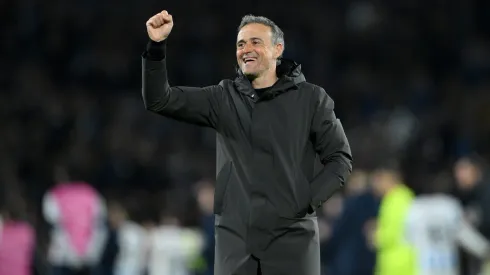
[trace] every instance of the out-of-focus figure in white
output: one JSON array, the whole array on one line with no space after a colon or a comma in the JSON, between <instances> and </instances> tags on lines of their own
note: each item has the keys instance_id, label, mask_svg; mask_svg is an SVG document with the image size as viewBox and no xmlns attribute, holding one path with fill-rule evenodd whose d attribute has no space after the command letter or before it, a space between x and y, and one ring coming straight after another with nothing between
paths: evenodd
<instances>
[{"instance_id":1,"label":"out-of-focus figure in white","mask_svg":"<svg viewBox=\"0 0 490 275\"><path fill-rule=\"evenodd\" d=\"M161 224L153 230L150 241L151 245L151 252L149 268L149 275L191 275L191 264L199 257L204 245L204 238L200 231L182 227L178 219L170 215L163 217Z\"/></svg>"},{"instance_id":2,"label":"out-of-focus figure in white","mask_svg":"<svg viewBox=\"0 0 490 275\"><path fill-rule=\"evenodd\" d=\"M455 198L438 191L444 191L444 186L440 185L436 182L430 192L415 199L409 212L406 224L406 237L408 242L413 245L417 256L417 271L416 275L460 275L460 269L458 247L462 246L465 250L481 259L485 259L489 256L490 248L489 242L473 227L465 220L463 209L459 202Z\"/></svg>"},{"instance_id":3,"label":"out-of-focus figure in white","mask_svg":"<svg viewBox=\"0 0 490 275\"><path fill-rule=\"evenodd\" d=\"M111 224L116 231L119 250L116 259L114 267L114 275L140 275L144 274L148 260L148 248L149 232L142 226L128 218L127 212L122 205L115 203L111 203L109 207L109 220Z\"/></svg>"}]
</instances>

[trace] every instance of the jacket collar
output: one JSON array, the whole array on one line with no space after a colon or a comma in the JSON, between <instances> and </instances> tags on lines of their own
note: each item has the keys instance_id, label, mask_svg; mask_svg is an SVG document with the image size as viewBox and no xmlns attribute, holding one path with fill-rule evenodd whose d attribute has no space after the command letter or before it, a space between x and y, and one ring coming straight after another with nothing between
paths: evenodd
<instances>
[{"instance_id":1,"label":"jacket collar","mask_svg":"<svg viewBox=\"0 0 490 275\"><path fill-rule=\"evenodd\" d=\"M301 70L301 65L292 60L286 59L280 59L277 67L276 68L276 73L278 77L278 81L269 89L265 93L262 99L269 99L273 98L282 93L289 91L290 89L297 88L297 85L301 83L306 81L305 77ZM237 76L235 82L237 89L242 93L249 95L253 94L254 90L251 83L239 68L237 66Z\"/></svg>"}]
</instances>

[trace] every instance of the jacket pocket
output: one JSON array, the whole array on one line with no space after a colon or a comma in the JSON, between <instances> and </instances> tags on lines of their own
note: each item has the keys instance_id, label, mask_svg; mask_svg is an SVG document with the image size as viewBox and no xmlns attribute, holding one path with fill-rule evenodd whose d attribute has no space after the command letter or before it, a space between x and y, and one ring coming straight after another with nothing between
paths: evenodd
<instances>
[{"instance_id":1,"label":"jacket pocket","mask_svg":"<svg viewBox=\"0 0 490 275\"><path fill-rule=\"evenodd\" d=\"M310 183L308 179L301 170L302 169L297 169L296 179L297 189L297 193L296 195L298 207L295 217L296 218L301 218L307 215L311 202L312 198L312 194L310 186Z\"/></svg>"},{"instance_id":2,"label":"jacket pocket","mask_svg":"<svg viewBox=\"0 0 490 275\"><path fill-rule=\"evenodd\" d=\"M225 204L225 196L232 170L232 162L230 161L225 164L221 169L217 176L215 189L214 206L214 214L216 214L220 215L223 211L226 205Z\"/></svg>"}]
</instances>

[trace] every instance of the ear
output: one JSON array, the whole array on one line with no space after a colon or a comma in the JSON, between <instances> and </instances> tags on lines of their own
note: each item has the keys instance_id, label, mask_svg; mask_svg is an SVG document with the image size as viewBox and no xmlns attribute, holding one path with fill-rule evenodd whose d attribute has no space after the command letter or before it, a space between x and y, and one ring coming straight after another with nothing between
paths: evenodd
<instances>
[{"instance_id":1,"label":"ear","mask_svg":"<svg viewBox=\"0 0 490 275\"><path fill-rule=\"evenodd\" d=\"M275 51L274 56L277 60L280 56L282 56L284 49L284 45L280 43L279 43L274 46Z\"/></svg>"}]
</instances>

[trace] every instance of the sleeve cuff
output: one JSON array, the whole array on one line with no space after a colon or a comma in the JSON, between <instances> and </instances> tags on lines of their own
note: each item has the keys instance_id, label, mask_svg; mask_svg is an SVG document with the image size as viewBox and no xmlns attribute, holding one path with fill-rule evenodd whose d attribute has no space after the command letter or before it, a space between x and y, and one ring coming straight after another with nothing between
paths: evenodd
<instances>
[{"instance_id":1,"label":"sleeve cuff","mask_svg":"<svg viewBox=\"0 0 490 275\"><path fill-rule=\"evenodd\" d=\"M166 40L160 41L162 42L157 42L150 40L147 45L146 50L146 58L153 61L160 61L164 59L166 54Z\"/></svg>"}]
</instances>

